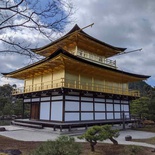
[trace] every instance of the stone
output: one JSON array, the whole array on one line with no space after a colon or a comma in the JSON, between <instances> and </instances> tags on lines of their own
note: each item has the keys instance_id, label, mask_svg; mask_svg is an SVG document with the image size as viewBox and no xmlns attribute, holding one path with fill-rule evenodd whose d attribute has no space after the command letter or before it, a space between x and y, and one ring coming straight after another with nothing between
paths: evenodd
<instances>
[{"instance_id":1,"label":"stone","mask_svg":"<svg viewBox=\"0 0 155 155\"><path fill-rule=\"evenodd\" d=\"M5 131L7 130L3 127L0 127L0 131Z\"/></svg>"},{"instance_id":2,"label":"stone","mask_svg":"<svg viewBox=\"0 0 155 155\"><path fill-rule=\"evenodd\" d=\"M132 140L132 136L128 135L125 137L126 142L127 141L131 141Z\"/></svg>"},{"instance_id":3,"label":"stone","mask_svg":"<svg viewBox=\"0 0 155 155\"><path fill-rule=\"evenodd\" d=\"M0 153L6 153L8 155L21 155L22 153L20 150L16 149L9 149L7 150L0 150Z\"/></svg>"}]
</instances>

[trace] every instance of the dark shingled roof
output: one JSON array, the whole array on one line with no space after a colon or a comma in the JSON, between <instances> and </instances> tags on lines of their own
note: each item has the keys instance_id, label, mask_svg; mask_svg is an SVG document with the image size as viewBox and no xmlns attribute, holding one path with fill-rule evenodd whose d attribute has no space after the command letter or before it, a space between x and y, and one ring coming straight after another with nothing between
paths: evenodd
<instances>
[{"instance_id":1,"label":"dark shingled roof","mask_svg":"<svg viewBox=\"0 0 155 155\"><path fill-rule=\"evenodd\" d=\"M116 69L105 66L98 64L92 62L81 58L77 56L73 55L66 51L62 49L59 49L57 50L52 54L48 57L43 59L42 60L35 63L22 68L12 72L8 73L1 73L6 76L7 75L17 73L24 70L29 68L32 67L36 66L45 62L57 56L62 53L63 54L66 56L67 56L77 61L78 61L91 65L98 67L102 69L110 70L111 71L122 74L138 78L145 79L149 78L151 76L146 75L142 75L131 73Z\"/></svg>"}]
</instances>

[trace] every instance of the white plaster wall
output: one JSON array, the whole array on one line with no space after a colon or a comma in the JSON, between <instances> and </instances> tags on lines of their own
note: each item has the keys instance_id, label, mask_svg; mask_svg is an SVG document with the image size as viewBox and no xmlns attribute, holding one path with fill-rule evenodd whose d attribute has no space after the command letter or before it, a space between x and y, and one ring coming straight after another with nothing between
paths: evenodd
<instances>
[{"instance_id":1,"label":"white plaster wall","mask_svg":"<svg viewBox=\"0 0 155 155\"><path fill-rule=\"evenodd\" d=\"M50 97L43 97L42 96L41 101L45 101L50 100Z\"/></svg>"},{"instance_id":2,"label":"white plaster wall","mask_svg":"<svg viewBox=\"0 0 155 155\"><path fill-rule=\"evenodd\" d=\"M106 104L107 111L113 111L113 104Z\"/></svg>"},{"instance_id":3,"label":"white plaster wall","mask_svg":"<svg viewBox=\"0 0 155 155\"><path fill-rule=\"evenodd\" d=\"M79 113L65 113L65 121L79 121Z\"/></svg>"},{"instance_id":4,"label":"white plaster wall","mask_svg":"<svg viewBox=\"0 0 155 155\"><path fill-rule=\"evenodd\" d=\"M93 113L81 113L81 120L93 120Z\"/></svg>"},{"instance_id":5,"label":"white plaster wall","mask_svg":"<svg viewBox=\"0 0 155 155\"><path fill-rule=\"evenodd\" d=\"M105 102L105 99L97 98L93 99L96 101L94 102Z\"/></svg>"},{"instance_id":6,"label":"white plaster wall","mask_svg":"<svg viewBox=\"0 0 155 155\"><path fill-rule=\"evenodd\" d=\"M114 111L120 111L120 104L114 104Z\"/></svg>"},{"instance_id":7,"label":"white plaster wall","mask_svg":"<svg viewBox=\"0 0 155 155\"><path fill-rule=\"evenodd\" d=\"M62 101L55 101L57 102L52 102L51 111L51 120L58 121L62 121L62 112L63 106Z\"/></svg>"},{"instance_id":8,"label":"white plaster wall","mask_svg":"<svg viewBox=\"0 0 155 155\"><path fill-rule=\"evenodd\" d=\"M121 105L121 111L129 111L129 105Z\"/></svg>"},{"instance_id":9,"label":"white plaster wall","mask_svg":"<svg viewBox=\"0 0 155 155\"><path fill-rule=\"evenodd\" d=\"M65 96L65 99L72 100L79 100L79 97L77 96Z\"/></svg>"},{"instance_id":10,"label":"white plaster wall","mask_svg":"<svg viewBox=\"0 0 155 155\"><path fill-rule=\"evenodd\" d=\"M105 104L101 103L95 103L95 111L105 111Z\"/></svg>"},{"instance_id":11,"label":"white plaster wall","mask_svg":"<svg viewBox=\"0 0 155 155\"><path fill-rule=\"evenodd\" d=\"M120 103L120 100L114 100L114 103Z\"/></svg>"},{"instance_id":12,"label":"white plaster wall","mask_svg":"<svg viewBox=\"0 0 155 155\"><path fill-rule=\"evenodd\" d=\"M30 99L24 99L24 102L30 102L32 100Z\"/></svg>"},{"instance_id":13,"label":"white plaster wall","mask_svg":"<svg viewBox=\"0 0 155 155\"><path fill-rule=\"evenodd\" d=\"M113 119L113 113L107 113L107 119Z\"/></svg>"},{"instance_id":14,"label":"white plaster wall","mask_svg":"<svg viewBox=\"0 0 155 155\"><path fill-rule=\"evenodd\" d=\"M106 99L106 102L113 102L113 100L111 99Z\"/></svg>"},{"instance_id":15,"label":"white plaster wall","mask_svg":"<svg viewBox=\"0 0 155 155\"><path fill-rule=\"evenodd\" d=\"M124 111L129 111L129 105L124 105Z\"/></svg>"},{"instance_id":16,"label":"white plaster wall","mask_svg":"<svg viewBox=\"0 0 155 155\"><path fill-rule=\"evenodd\" d=\"M93 111L93 103L85 102L81 102L81 111Z\"/></svg>"},{"instance_id":17,"label":"white plaster wall","mask_svg":"<svg viewBox=\"0 0 155 155\"><path fill-rule=\"evenodd\" d=\"M125 104L129 103L129 102L125 100L121 100L121 103L127 103Z\"/></svg>"},{"instance_id":18,"label":"white plaster wall","mask_svg":"<svg viewBox=\"0 0 155 155\"><path fill-rule=\"evenodd\" d=\"M79 111L79 102L71 101L65 101L65 111Z\"/></svg>"},{"instance_id":19,"label":"white plaster wall","mask_svg":"<svg viewBox=\"0 0 155 155\"><path fill-rule=\"evenodd\" d=\"M49 120L49 116L50 112L49 109L50 111L50 102L41 102L40 105L40 119L45 120Z\"/></svg>"},{"instance_id":20,"label":"white plaster wall","mask_svg":"<svg viewBox=\"0 0 155 155\"><path fill-rule=\"evenodd\" d=\"M125 112L125 118L129 118L130 117L129 112Z\"/></svg>"},{"instance_id":21,"label":"white plaster wall","mask_svg":"<svg viewBox=\"0 0 155 155\"><path fill-rule=\"evenodd\" d=\"M105 118L105 113L95 113L95 120L104 120Z\"/></svg>"},{"instance_id":22,"label":"white plaster wall","mask_svg":"<svg viewBox=\"0 0 155 155\"><path fill-rule=\"evenodd\" d=\"M40 101L40 98L32 98L32 101Z\"/></svg>"},{"instance_id":23,"label":"white plaster wall","mask_svg":"<svg viewBox=\"0 0 155 155\"><path fill-rule=\"evenodd\" d=\"M62 100L63 98L63 96L54 96L53 95L52 100Z\"/></svg>"},{"instance_id":24,"label":"white plaster wall","mask_svg":"<svg viewBox=\"0 0 155 155\"><path fill-rule=\"evenodd\" d=\"M114 116L115 114L115 119L120 119L121 118L121 114L119 113L115 113Z\"/></svg>"},{"instance_id":25,"label":"white plaster wall","mask_svg":"<svg viewBox=\"0 0 155 155\"><path fill-rule=\"evenodd\" d=\"M93 101L93 98L89 97L81 97L81 100L86 101Z\"/></svg>"}]
</instances>

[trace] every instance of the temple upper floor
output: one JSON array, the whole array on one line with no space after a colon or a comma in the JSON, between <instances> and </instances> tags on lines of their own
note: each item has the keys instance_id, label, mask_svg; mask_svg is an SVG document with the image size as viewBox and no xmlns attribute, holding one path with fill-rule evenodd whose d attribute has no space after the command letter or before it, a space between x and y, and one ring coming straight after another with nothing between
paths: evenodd
<instances>
[{"instance_id":1,"label":"temple upper floor","mask_svg":"<svg viewBox=\"0 0 155 155\"><path fill-rule=\"evenodd\" d=\"M125 91L127 95L135 95L130 92L127 88L123 89L122 86L124 87L124 84L128 84L129 82L133 82L147 79L149 76L145 75L141 75L127 72L117 69L116 62L117 61L109 59L111 57L125 51L126 48L115 47L99 40L87 34L81 29L76 25L69 33L57 40L43 47L36 49L31 50L36 53L45 57L45 58L35 63L19 69L9 73L3 73L3 75L7 77L20 79L25 80L25 85L21 93L31 92L38 91L46 89L50 89L62 87L72 88L72 87L76 89L93 91L108 92L110 89L110 93L116 93L122 95ZM71 72L71 70L75 72L68 78L66 77L67 73ZM61 70L62 75L56 73ZM107 82L111 82L110 86L107 86ZM53 77L45 76L49 74ZM75 77L76 73L79 75ZM70 82L67 82L69 78ZM56 79L57 83L54 83ZM20 93L20 90L16 92ZM46 83L50 82L49 85ZM98 81L96 84L96 79Z\"/></svg>"},{"instance_id":2,"label":"temple upper floor","mask_svg":"<svg viewBox=\"0 0 155 155\"><path fill-rule=\"evenodd\" d=\"M116 62L116 60L112 60L104 57L104 56L93 53L89 51L85 50L81 48L76 47L74 52L72 49L71 52L71 53L77 56L83 58L81 59L85 59L94 63L95 63L105 66L117 69Z\"/></svg>"}]
</instances>

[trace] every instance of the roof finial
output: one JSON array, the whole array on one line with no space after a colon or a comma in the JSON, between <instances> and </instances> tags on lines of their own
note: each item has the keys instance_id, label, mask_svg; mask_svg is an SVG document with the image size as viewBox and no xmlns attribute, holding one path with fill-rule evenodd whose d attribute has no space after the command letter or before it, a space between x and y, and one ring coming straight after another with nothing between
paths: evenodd
<instances>
[{"instance_id":1,"label":"roof finial","mask_svg":"<svg viewBox=\"0 0 155 155\"><path fill-rule=\"evenodd\" d=\"M91 24L86 26L80 29L81 30L85 29L86 28L91 27L95 24L93 23Z\"/></svg>"},{"instance_id":2,"label":"roof finial","mask_svg":"<svg viewBox=\"0 0 155 155\"><path fill-rule=\"evenodd\" d=\"M125 54L132 53L133 52L142 51L142 48L138 49L130 51L119 53L113 56L119 56Z\"/></svg>"}]
</instances>

